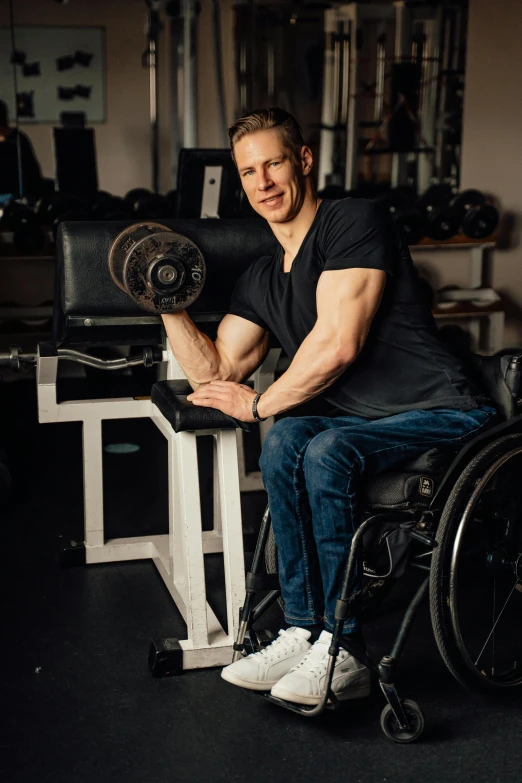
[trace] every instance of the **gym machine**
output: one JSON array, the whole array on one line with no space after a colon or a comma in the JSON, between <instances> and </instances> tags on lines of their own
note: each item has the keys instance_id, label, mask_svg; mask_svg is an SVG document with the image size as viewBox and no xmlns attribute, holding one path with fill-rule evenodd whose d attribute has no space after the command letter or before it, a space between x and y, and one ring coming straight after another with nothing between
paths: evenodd
<instances>
[{"instance_id":1,"label":"gym machine","mask_svg":"<svg viewBox=\"0 0 522 783\"><path fill-rule=\"evenodd\" d=\"M186 308L199 328L213 338L220 319L226 314L235 280L255 258L274 251L274 234L260 221L170 220L160 224L97 223L63 222L58 230L56 285L52 343L41 343L34 354L24 354L14 347L0 356L0 365L15 369L36 366L38 413L40 423L80 421L83 425L84 500L84 543L64 547L64 564L108 563L152 558L187 626L187 638L153 640L148 665L156 677L179 673L186 669L224 665L231 660L245 584L243 538L240 505L240 460L236 433L249 427L216 410L194 406L185 400L191 389L165 338L160 314ZM111 419L148 418L154 422L168 442L169 534L137 537L106 540L104 532L102 422ZM58 367L61 361L74 361L111 372L134 366L157 366L160 379L153 384L151 396L57 401ZM211 530L202 531L198 467L197 438L204 435L212 436L214 468L214 524ZM226 629L221 625L207 600L203 555L222 552L224 561L227 615ZM271 355L249 382L261 392L274 380L275 362ZM132 346L131 356L103 360L92 353L93 348ZM274 421L267 420L262 426L267 429Z\"/></svg>"},{"instance_id":2,"label":"gym machine","mask_svg":"<svg viewBox=\"0 0 522 783\"><path fill-rule=\"evenodd\" d=\"M392 4L384 5L352 3L325 10L325 42L322 113L318 185L320 190L330 185L340 185L347 191L354 191L359 184L360 154L370 161L368 181L387 178L393 187L405 184L413 185L418 193L425 191L434 181L447 182L458 189L464 57L465 10L459 5L413 7L403 0L397 0ZM384 175L377 160L384 155L391 156L391 171ZM369 107L365 97L373 99L373 112ZM371 137L363 136L363 129L371 129ZM374 65L376 73L372 76L369 69Z\"/></svg>"}]
</instances>

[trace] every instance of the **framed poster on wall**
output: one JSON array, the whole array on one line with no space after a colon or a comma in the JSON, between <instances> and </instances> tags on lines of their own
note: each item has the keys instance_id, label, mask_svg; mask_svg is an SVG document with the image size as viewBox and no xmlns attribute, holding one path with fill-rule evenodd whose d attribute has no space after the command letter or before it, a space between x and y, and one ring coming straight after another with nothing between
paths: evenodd
<instances>
[{"instance_id":1,"label":"framed poster on wall","mask_svg":"<svg viewBox=\"0 0 522 783\"><path fill-rule=\"evenodd\" d=\"M15 99L17 95L19 119L21 123L58 123L61 112L74 111L85 112L87 123L98 123L106 121L105 78L105 29L101 27L72 27L14 26L15 47L13 52L10 28L0 27L0 99L5 101L8 106L11 121L15 116Z\"/></svg>"}]
</instances>

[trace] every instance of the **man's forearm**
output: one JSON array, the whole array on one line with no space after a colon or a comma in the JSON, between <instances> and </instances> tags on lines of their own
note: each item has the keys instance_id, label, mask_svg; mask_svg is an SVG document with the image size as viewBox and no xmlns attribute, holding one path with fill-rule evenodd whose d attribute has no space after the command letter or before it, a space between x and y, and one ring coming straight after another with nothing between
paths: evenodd
<instances>
[{"instance_id":1,"label":"man's forearm","mask_svg":"<svg viewBox=\"0 0 522 783\"><path fill-rule=\"evenodd\" d=\"M185 310L175 313L162 316L163 321L172 350L181 367L194 390L205 384L215 380L228 380L226 368L212 340L198 329Z\"/></svg>"},{"instance_id":2,"label":"man's forearm","mask_svg":"<svg viewBox=\"0 0 522 783\"><path fill-rule=\"evenodd\" d=\"M258 414L264 418L283 412L316 397L335 382L356 358L356 351L345 348L341 351L328 334L312 331L303 342L288 369L259 399Z\"/></svg>"}]
</instances>

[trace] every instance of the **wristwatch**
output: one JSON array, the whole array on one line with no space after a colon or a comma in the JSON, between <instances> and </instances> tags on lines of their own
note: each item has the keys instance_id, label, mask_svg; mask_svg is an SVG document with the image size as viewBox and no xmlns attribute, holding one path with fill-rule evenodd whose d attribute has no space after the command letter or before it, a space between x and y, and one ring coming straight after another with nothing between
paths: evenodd
<instances>
[{"instance_id":1,"label":"wristwatch","mask_svg":"<svg viewBox=\"0 0 522 783\"><path fill-rule=\"evenodd\" d=\"M252 404L252 414L256 422L261 422L265 421L267 417L263 418L258 415L257 407L258 405L259 400L261 396L261 393L258 393L254 398Z\"/></svg>"}]
</instances>

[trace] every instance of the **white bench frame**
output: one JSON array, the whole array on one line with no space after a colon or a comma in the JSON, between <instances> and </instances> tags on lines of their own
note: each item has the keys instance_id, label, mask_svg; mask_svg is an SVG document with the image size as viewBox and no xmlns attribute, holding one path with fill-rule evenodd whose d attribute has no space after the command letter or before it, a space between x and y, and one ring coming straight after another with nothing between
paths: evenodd
<instances>
[{"instance_id":1,"label":"white bench frame","mask_svg":"<svg viewBox=\"0 0 522 783\"><path fill-rule=\"evenodd\" d=\"M57 402L58 356L41 356L38 351L37 368L38 419L42 423L83 422L84 539L87 564L152 559L156 566L187 626L187 638L179 641L183 652L183 669L226 665L232 658L232 648L237 632L240 608L244 599L245 581L240 495L240 488L247 490L260 489L260 474L245 474L242 448L237 449L242 430L210 430L176 433L168 421L150 399L118 398ZM150 417L168 441L169 534L106 540L104 530L102 421L112 419L126 419ZM212 530L202 531L196 437L210 434L214 440L214 524ZM207 601L204 567L204 554L223 553L224 563L228 633L224 630ZM262 392L273 382L276 363L280 353L272 351L254 377L257 389ZM163 365L168 380L186 379L168 345L163 354ZM265 435L274 420L268 420L261 425L261 438Z\"/></svg>"}]
</instances>

